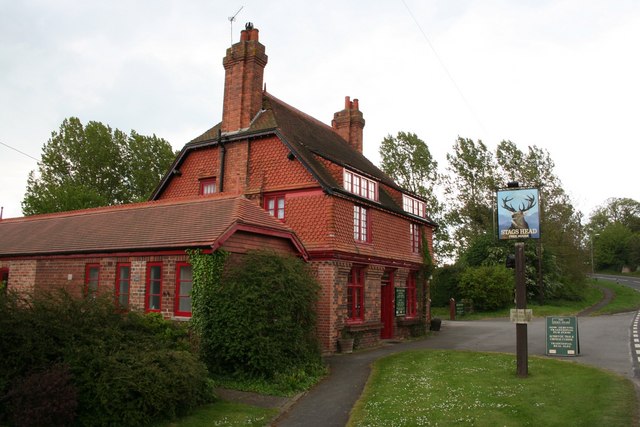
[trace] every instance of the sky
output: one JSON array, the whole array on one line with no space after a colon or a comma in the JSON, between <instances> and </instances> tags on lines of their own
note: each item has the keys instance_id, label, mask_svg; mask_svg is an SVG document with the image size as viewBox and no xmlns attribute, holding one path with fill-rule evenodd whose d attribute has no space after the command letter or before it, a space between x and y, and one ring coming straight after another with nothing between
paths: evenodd
<instances>
[{"instance_id":1,"label":"sky","mask_svg":"<svg viewBox=\"0 0 640 427\"><path fill-rule=\"evenodd\" d=\"M264 77L268 92L328 125L334 113L344 108L344 97L357 98L365 119L364 154L377 165L381 159L377 151L383 138L401 131L416 133L428 145L442 172L446 172L446 157L458 136L483 141L492 151L501 140L512 140L522 151L533 145L548 150L556 166L555 170L576 208L587 216L610 197L627 197L640 201L637 167L640 156L640 0L380 0L354 1L174 0L0 0L0 206L4 206L4 218L20 216L29 171L35 170L43 146L66 117L78 116L83 123L98 121L121 130L166 138L176 150L221 120L224 79L222 57L248 21L258 28L269 58Z\"/></svg>"}]
</instances>

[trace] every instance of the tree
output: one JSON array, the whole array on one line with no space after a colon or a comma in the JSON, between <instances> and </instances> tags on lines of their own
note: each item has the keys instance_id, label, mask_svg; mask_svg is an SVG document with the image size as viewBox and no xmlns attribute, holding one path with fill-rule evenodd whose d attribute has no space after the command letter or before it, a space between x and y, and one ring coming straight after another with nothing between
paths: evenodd
<instances>
[{"instance_id":1,"label":"tree","mask_svg":"<svg viewBox=\"0 0 640 427\"><path fill-rule=\"evenodd\" d=\"M381 165L382 170L391 177L401 186L413 193L422 196L427 202L428 214L439 226L435 233L434 244L436 253L443 257L451 253L446 224L443 216L444 206L436 197L436 189L442 179L438 171L438 164L431 154L427 144L414 133L408 133L400 131L396 137L389 135L383 139L379 151L382 160Z\"/></svg>"},{"instance_id":2,"label":"tree","mask_svg":"<svg viewBox=\"0 0 640 427\"><path fill-rule=\"evenodd\" d=\"M130 135L92 120L84 127L78 118L72 117L63 121L58 132L52 132L51 137L43 147L42 157L38 165L38 173L31 171L28 178L26 194L22 202L23 213L27 215L56 212L141 201L147 199L175 157L170 145L166 140L153 136L142 136L132 130Z\"/></svg>"},{"instance_id":3,"label":"tree","mask_svg":"<svg viewBox=\"0 0 640 427\"><path fill-rule=\"evenodd\" d=\"M600 269L620 271L622 267L637 268L640 264L640 203L630 198L610 198L592 212L587 227L590 242L593 246L595 268Z\"/></svg>"},{"instance_id":4,"label":"tree","mask_svg":"<svg viewBox=\"0 0 640 427\"><path fill-rule=\"evenodd\" d=\"M483 142L459 137L453 147L453 154L447 154L449 176L445 191L446 191L448 211L446 215L447 221L454 230L454 241L456 242L458 255L462 253L472 239L493 229L493 201L498 180L495 161L492 154Z\"/></svg>"},{"instance_id":5,"label":"tree","mask_svg":"<svg viewBox=\"0 0 640 427\"><path fill-rule=\"evenodd\" d=\"M590 233L600 233L606 226L616 223L622 224L634 232L640 231L640 203L630 198L608 198L604 204L596 208L590 217L589 226Z\"/></svg>"}]
</instances>

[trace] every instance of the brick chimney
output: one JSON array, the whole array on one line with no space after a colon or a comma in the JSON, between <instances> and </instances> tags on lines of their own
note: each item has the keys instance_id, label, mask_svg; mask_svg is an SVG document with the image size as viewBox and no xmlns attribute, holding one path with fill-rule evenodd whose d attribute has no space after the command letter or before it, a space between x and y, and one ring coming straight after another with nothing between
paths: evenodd
<instances>
[{"instance_id":1,"label":"brick chimney","mask_svg":"<svg viewBox=\"0 0 640 427\"><path fill-rule=\"evenodd\" d=\"M251 121L262 108L262 98L263 74L268 58L265 52L265 46L259 42L259 30L254 28L252 23L246 23L245 30L241 31L240 41L228 48L223 63L225 70L225 81L222 126L222 132L232 132L248 128Z\"/></svg>"},{"instance_id":2,"label":"brick chimney","mask_svg":"<svg viewBox=\"0 0 640 427\"><path fill-rule=\"evenodd\" d=\"M335 113L332 122L332 128L352 146L356 150L361 153L363 149L363 130L365 123L362 112L359 109L359 103L357 98L351 101L349 96L345 96L345 106L344 110Z\"/></svg>"}]
</instances>

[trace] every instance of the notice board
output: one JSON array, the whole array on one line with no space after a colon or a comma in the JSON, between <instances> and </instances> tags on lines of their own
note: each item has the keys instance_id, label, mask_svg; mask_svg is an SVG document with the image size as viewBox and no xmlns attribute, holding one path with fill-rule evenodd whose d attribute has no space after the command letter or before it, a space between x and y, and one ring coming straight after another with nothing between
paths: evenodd
<instances>
[{"instance_id":1,"label":"notice board","mask_svg":"<svg viewBox=\"0 0 640 427\"><path fill-rule=\"evenodd\" d=\"M579 331L577 317L573 316L571 317L546 317L546 354L554 356L576 356L580 353L579 340Z\"/></svg>"}]
</instances>

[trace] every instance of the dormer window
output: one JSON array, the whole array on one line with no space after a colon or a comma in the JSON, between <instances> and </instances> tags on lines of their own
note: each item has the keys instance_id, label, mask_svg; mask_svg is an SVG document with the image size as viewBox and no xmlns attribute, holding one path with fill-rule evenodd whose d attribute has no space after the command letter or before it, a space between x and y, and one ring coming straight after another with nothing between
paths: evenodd
<instances>
[{"instance_id":1,"label":"dormer window","mask_svg":"<svg viewBox=\"0 0 640 427\"><path fill-rule=\"evenodd\" d=\"M422 218L426 218L426 204L419 200L409 196L403 194L403 209L407 212Z\"/></svg>"},{"instance_id":2,"label":"dormer window","mask_svg":"<svg viewBox=\"0 0 640 427\"><path fill-rule=\"evenodd\" d=\"M352 172L345 169L344 172L344 189L354 194L370 200L377 201L378 199L378 189L377 182Z\"/></svg>"}]
</instances>

